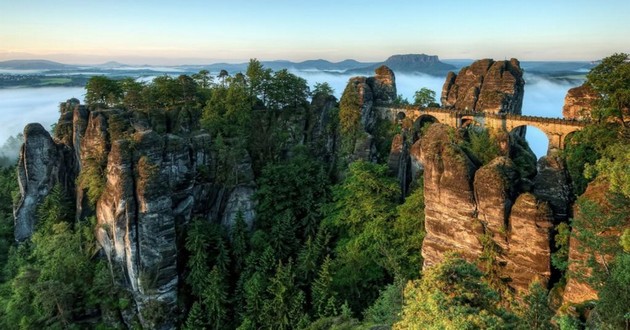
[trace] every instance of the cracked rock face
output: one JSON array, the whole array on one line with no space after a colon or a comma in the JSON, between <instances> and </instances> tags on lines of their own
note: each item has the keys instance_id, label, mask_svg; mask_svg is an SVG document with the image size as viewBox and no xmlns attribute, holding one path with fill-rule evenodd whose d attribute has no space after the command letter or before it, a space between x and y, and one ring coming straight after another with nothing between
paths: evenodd
<instances>
[{"instance_id":1,"label":"cracked rock face","mask_svg":"<svg viewBox=\"0 0 630 330\"><path fill-rule=\"evenodd\" d=\"M434 123L420 140L420 151L412 146L413 154L419 154L421 163L424 168L425 218L426 235L422 248L424 267L430 267L440 262L445 254L450 251L458 252L471 262L480 262L480 256L488 249L497 249L492 254L500 276L507 280L509 286L520 292L525 292L532 281L538 280L545 284L550 276L550 232L553 226L553 214L550 205L529 192L521 193L521 171L508 156L500 156L478 169L468 156L452 139L453 134L448 126Z\"/></svg>"},{"instance_id":2,"label":"cracked rock face","mask_svg":"<svg viewBox=\"0 0 630 330\"><path fill-rule=\"evenodd\" d=\"M469 66L462 68L458 74L449 73L443 86L441 100L443 107L477 112L494 113L504 113L521 114L521 110L525 83L519 61L515 59L508 61L495 61L491 59L477 60Z\"/></svg>"},{"instance_id":3,"label":"cracked rock face","mask_svg":"<svg viewBox=\"0 0 630 330\"><path fill-rule=\"evenodd\" d=\"M34 231L37 206L57 182L77 199L76 217L79 222L93 215L97 218L96 237L114 272L119 273L123 286L133 295L137 311L125 311L124 316L127 323L137 315L147 327L175 328L175 318L167 315L165 324L152 325L142 320L142 309L149 305L162 304L168 314L176 312L179 280L178 267L178 246L182 245L180 233L194 216L218 223L232 223L238 211L242 211L248 224L253 222L255 185L249 155L244 155L238 166L240 184L229 190L216 182L215 162L210 135L201 131L194 131L194 118L178 115L177 120L180 127L176 132L167 130L161 121L117 109L89 109L74 102L64 103L55 142L40 124L30 124L25 129L25 142L21 152L18 170L22 198L15 211L16 230L15 235L18 240L28 239ZM74 187L78 174L86 166L96 166L104 172L103 191L94 205L87 199L85 186ZM188 124L179 122L188 120Z\"/></svg>"},{"instance_id":4,"label":"cracked rock face","mask_svg":"<svg viewBox=\"0 0 630 330\"><path fill-rule=\"evenodd\" d=\"M49 193L53 187L57 183L64 170L60 153L57 146L47 131L39 124L28 124L24 130L24 141L19 157L17 169L18 173L18 180L21 197L14 212L15 218L15 226L14 233L16 241L22 241L31 237L34 231L37 220L37 207Z\"/></svg>"},{"instance_id":5,"label":"cracked rock face","mask_svg":"<svg viewBox=\"0 0 630 330\"><path fill-rule=\"evenodd\" d=\"M586 84L569 89L565 97L562 112L564 119L571 119L580 120L587 119L591 119L591 112L593 109L595 101L600 98L599 97L598 93Z\"/></svg>"},{"instance_id":6,"label":"cracked rock face","mask_svg":"<svg viewBox=\"0 0 630 330\"><path fill-rule=\"evenodd\" d=\"M482 246L478 238L483 232L483 227L476 217L476 207L474 198L473 179L476 167L464 152L450 140L449 133L450 128L442 124L433 124L421 141L421 160L424 167L425 225L427 233L423 242L422 253L424 260L424 267L430 267L440 262L447 251L455 251L460 253L469 260L474 260L482 253Z\"/></svg>"}]
</instances>

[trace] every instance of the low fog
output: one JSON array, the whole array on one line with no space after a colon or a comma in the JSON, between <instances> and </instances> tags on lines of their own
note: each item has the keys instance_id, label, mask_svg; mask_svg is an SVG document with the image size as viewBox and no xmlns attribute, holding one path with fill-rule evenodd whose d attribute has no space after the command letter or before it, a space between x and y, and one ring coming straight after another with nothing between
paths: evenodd
<instances>
[{"instance_id":1,"label":"low fog","mask_svg":"<svg viewBox=\"0 0 630 330\"><path fill-rule=\"evenodd\" d=\"M562 118L562 108L567 90L578 85L565 82L552 81L540 76L525 74L526 85L522 111L524 115ZM396 74L397 92L412 103L415 92L423 87L428 88L436 92L436 98L438 103L445 78L421 74ZM340 74L317 72L294 71L294 73L306 79L311 87L318 82L328 82L335 91L335 96L340 97L350 76ZM528 127L526 136L531 148L539 159L547 153L548 139L543 132L534 127Z\"/></svg>"},{"instance_id":2,"label":"low fog","mask_svg":"<svg viewBox=\"0 0 630 330\"><path fill-rule=\"evenodd\" d=\"M75 87L52 87L50 88L28 88L0 89L0 119L3 124L0 130L0 146L5 145L5 141L23 131L24 126L31 122L38 122L48 129L57 121L59 103L74 97L83 100L85 92L83 88ZM561 117L562 108L567 90L576 85L551 81L541 77L526 74L525 95L523 105L523 114L530 115L552 117ZM438 102L444 78L420 74L396 74L397 92L412 103L415 90L425 87L435 91ZM311 87L318 82L328 82L335 91L335 96L340 97L350 76L344 74L308 71L292 71L296 74L306 79ZM528 127L527 138L531 147L539 158L547 152L547 138L543 133L532 127ZM18 151L11 148L2 148L0 152L6 156L16 157Z\"/></svg>"}]
</instances>

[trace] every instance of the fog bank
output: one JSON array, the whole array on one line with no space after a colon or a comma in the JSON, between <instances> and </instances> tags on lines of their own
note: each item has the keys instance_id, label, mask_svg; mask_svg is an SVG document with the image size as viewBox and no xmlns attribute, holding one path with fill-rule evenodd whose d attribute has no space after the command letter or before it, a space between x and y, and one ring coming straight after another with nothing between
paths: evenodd
<instances>
[{"instance_id":1,"label":"fog bank","mask_svg":"<svg viewBox=\"0 0 630 330\"><path fill-rule=\"evenodd\" d=\"M8 138L22 132L25 125L32 122L39 122L47 129L58 120L58 109L59 103L74 97L83 100L85 92L82 87L48 87L46 88L28 88L0 89L0 121L2 125L0 129L0 146L4 143ZM525 74L526 83L523 105L523 114L528 115L551 117L562 117L562 108L567 90L577 85L564 82L552 81L539 76ZM436 97L439 101L444 78L421 74L396 74L396 81L398 93L412 102L414 93L424 86L436 92ZM333 89L336 97L339 99L351 75L311 71L292 71L296 74L306 79L312 88L315 83L328 82ZM540 157L547 152L547 138L543 133L533 128L529 128L527 138L536 155Z\"/></svg>"},{"instance_id":2,"label":"fog bank","mask_svg":"<svg viewBox=\"0 0 630 330\"><path fill-rule=\"evenodd\" d=\"M554 81L538 76L526 73L524 77L526 81L522 111L524 115L551 117L561 118L565 95L569 89L578 85L562 81ZM436 92L436 98L438 103L445 77L438 77L422 74L396 74L397 93L413 103L414 92L424 87L428 88ZM351 75L317 72L294 71L294 73L306 79L312 88L316 82L328 82L334 90L336 98L340 97ZM526 138L535 154L539 158L545 155L547 151L548 139L542 131L532 127L528 127Z\"/></svg>"}]
</instances>

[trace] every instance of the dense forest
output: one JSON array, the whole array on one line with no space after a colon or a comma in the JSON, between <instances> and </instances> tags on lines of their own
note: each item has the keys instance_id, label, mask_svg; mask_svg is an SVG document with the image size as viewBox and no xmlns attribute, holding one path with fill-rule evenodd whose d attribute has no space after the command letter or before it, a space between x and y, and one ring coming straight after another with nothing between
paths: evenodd
<instances>
[{"instance_id":1,"label":"dense forest","mask_svg":"<svg viewBox=\"0 0 630 330\"><path fill-rule=\"evenodd\" d=\"M369 162L355 155L361 137L358 95L350 84L339 103L327 83L316 84L312 92L304 79L283 70L273 72L252 59L245 74L228 75L225 71L213 78L206 70L190 76L159 76L149 83L96 76L87 81L85 102L90 108L121 109L146 117L157 132L205 131L210 134L217 167L197 169L201 181L209 171L220 185L234 186L243 180L239 165L245 152L250 156L257 189L254 223L248 223L241 213L231 227L197 217L181 228L182 246L177 251L181 277L175 324L182 329L578 329L628 329L630 322L630 163L630 130L626 123L630 104L630 67L626 54L617 54L605 59L587 75L587 83L601 94L590 126L574 134L560 156L566 161L580 212L555 228L553 267L559 276L547 287L534 281L525 295L506 290L490 267L482 267L492 256L472 262L453 252L442 263L422 271L421 247L424 236L424 194L422 176L412 182L407 192L401 195L400 184L385 164L394 134L412 128L420 139L428 127L404 127L404 123L376 122L377 158ZM81 328L112 329L141 326L140 320L130 325L122 322L133 300L107 262L94 236L95 218L76 219L73 194L57 185L38 207L36 232L31 239L17 244L13 237L13 206L18 194L15 165L0 170L0 327L4 329ZM494 133L472 127L451 133L454 141L483 164L498 155ZM599 299L577 306L562 305L558 295L570 276L581 276L599 290ZM104 188L104 171L96 159L93 164L86 163L76 183L85 186L91 203L96 203ZM589 272L569 271L568 254L570 235L578 235L589 260ZM297 122L312 125L314 107L324 108L327 124L320 131L333 138L317 139L294 128ZM157 300L142 310L144 326L159 328L169 314ZM115 139L132 139L131 129L123 119L111 122L108 133ZM605 204L581 197L590 183L598 182ZM420 87L414 103L419 106L434 105L434 93ZM178 127L181 117L191 118L196 127Z\"/></svg>"}]
</instances>

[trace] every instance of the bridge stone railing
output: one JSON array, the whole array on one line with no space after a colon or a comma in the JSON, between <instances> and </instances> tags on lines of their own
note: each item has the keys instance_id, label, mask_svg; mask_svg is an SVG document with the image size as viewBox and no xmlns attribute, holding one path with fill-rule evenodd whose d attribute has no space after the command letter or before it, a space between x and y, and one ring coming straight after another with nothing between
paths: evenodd
<instances>
[{"instance_id":1,"label":"bridge stone railing","mask_svg":"<svg viewBox=\"0 0 630 330\"><path fill-rule=\"evenodd\" d=\"M422 108L414 106L398 107L393 107L377 106L376 110L380 113L382 117L392 120L396 120L399 113L404 113L405 117L415 121L422 116L427 115L434 117L438 122L443 123L455 128L463 127L464 119L471 118L483 127L507 130L509 132L517 127L526 126L533 126L539 129L545 133L549 140L549 150L558 149L563 149L566 136L571 133L581 129L589 124L591 121L581 120L569 120L561 118L557 118L514 114L498 114L439 108Z\"/></svg>"}]
</instances>

